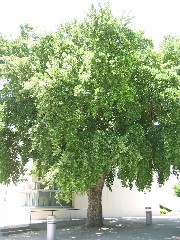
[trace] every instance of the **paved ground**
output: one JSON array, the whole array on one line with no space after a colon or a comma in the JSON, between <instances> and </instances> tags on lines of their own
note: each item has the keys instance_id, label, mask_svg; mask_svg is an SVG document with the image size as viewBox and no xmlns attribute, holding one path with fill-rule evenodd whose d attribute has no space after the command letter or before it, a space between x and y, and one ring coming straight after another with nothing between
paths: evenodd
<instances>
[{"instance_id":1,"label":"paved ground","mask_svg":"<svg viewBox=\"0 0 180 240\"><path fill-rule=\"evenodd\" d=\"M86 240L84 239L93 240L145 240L143 239L150 240L166 240L170 239L175 240L180 239L180 216L168 216L164 217L153 218L153 226L146 226L144 218L132 218L110 219L106 219L104 227L100 228L86 228L82 226L67 227L56 230L57 240ZM0 240L21 240L25 239L36 240L46 240L46 231L42 231L30 232L8 236L0 237Z\"/></svg>"}]
</instances>

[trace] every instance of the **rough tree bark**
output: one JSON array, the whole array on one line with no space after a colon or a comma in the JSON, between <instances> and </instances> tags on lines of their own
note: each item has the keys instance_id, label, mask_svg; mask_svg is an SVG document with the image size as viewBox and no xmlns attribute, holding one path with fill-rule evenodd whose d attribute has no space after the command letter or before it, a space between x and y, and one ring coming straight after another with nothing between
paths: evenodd
<instances>
[{"instance_id":1,"label":"rough tree bark","mask_svg":"<svg viewBox=\"0 0 180 240\"><path fill-rule=\"evenodd\" d=\"M106 176L103 175L99 180L95 186L91 188L87 191L88 198L88 202L87 219L86 226L89 227L99 227L103 226L102 208L102 192Z\"/></svg>"}]
</instances>

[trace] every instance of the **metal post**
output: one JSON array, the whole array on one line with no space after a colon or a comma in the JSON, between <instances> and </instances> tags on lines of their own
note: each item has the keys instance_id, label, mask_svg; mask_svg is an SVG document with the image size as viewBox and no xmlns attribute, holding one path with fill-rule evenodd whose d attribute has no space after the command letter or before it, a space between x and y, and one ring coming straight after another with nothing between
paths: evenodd
<instances>
[{"instance_id":1,"label":"metal post","mask_svg":"<svg viewBox=\"0 0 180 240\"><path fill-rule=\"evenodd\" d=\"M146 215L146 225L152 225L152 211L151 207L145 207Z\"/></svg>"},{"instance_id":2,"label":"metal post","mask_svg":"<svg viewBox=\"0 0 180 240\"><path fill-rule=\"evenodd\" d=\"M53 215L51 215L47 217L47 240L55 240L56 238L56 217Z\"/></svg>"}]
</instances>

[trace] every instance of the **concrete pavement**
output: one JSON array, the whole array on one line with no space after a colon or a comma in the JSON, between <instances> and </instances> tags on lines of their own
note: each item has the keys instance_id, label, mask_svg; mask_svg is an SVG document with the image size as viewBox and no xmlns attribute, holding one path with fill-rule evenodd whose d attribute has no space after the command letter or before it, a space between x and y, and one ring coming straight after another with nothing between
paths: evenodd
<instances>
[{"instance_id":1,"label":"concrete pavement","mask_svg":"<svg viewBox=\"0 0 180 240\"><path fill-rule=\"evenodd\" d=\"M100 228L86 228L82 225L71 226L67 227L63 227L56 230L57 240L82 240L86 239L91 240L142 240L146 239L149 240L180 240L180 215L170 216L153 217L153 222L152 226L148 226L144 223L146 222L145 218L131 218L109 219L105 219L104 223L105 223L104 227ZM21 240L25 239L38 240L46 240L46 230L40 230L38 231L30 231L25 233L19 234L12 234L14 235L0 237L0 240Z\"/></svg>"}]
</instances>

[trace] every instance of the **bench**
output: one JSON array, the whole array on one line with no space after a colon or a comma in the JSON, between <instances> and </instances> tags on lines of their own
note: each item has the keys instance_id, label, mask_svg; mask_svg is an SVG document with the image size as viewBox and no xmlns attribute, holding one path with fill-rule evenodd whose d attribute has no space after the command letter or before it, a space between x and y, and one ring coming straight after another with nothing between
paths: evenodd
<instances>
[{"instance_id":1,"label":"bench","mask_svg":"<svg viewBox=\"0 0 180 240\"><path fill-rule=\"evenodd\" d=\"M35 208L30 208L30 225L32 222L32 213L37 212L41 212L39 211L46 212L51 212L52 217L53 216L55 211L64 210L70 211L70 214L69 219L72 220L72 216L70 215L72 215L72 211L76 211L81 209L73 208L58 208L60 207L56 208L47 208L37 207L33 207Z\"/></svg>"}]
</instances>

